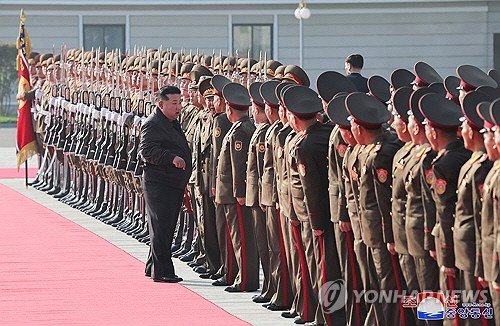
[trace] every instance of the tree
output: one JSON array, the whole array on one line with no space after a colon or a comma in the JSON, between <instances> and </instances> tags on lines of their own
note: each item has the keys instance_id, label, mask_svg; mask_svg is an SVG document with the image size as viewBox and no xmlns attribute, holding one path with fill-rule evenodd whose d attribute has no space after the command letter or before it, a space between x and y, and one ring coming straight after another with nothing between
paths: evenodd
<instances>
[{"instance_id":1,"label":"tree","mask_svg":"<svg viewBox=\"0 0 500 326\"><path fill-rule=\"evenodd\" d=\"M5 115L9 113L9 109L8 105L12 97L16 91L17 79L16 62L17 50L16 46L13 42L12 44L0 44L0 115Z\"/></svg>"}]
</instances>

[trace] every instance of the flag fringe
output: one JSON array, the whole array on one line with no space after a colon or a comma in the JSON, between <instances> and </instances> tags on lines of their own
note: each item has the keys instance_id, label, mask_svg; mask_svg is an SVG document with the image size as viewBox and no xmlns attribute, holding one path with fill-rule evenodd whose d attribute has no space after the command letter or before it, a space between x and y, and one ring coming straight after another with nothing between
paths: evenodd
<instances>
[{"instance_id":1,"label":"flag fringe","mask_svg":"<svg viewBox=\"0 0 500 326\"><path fill-rule=\"evenodd\" d=\"M24 146L16 155L17 159L17 170L19 171L20 166L32 156L38 154L37 146L36 141L32 141Z\"/></svg>"}]
</instances>

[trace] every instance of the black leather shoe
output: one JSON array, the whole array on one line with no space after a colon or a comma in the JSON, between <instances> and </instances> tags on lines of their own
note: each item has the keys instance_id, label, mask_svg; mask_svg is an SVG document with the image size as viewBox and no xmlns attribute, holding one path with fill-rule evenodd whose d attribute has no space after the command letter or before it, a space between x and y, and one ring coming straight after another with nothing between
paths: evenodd
<instances>
[{"instance_id":1,"label":"black leather shoe","mask_svg":"<svg viewBox=\"0 0 500 326\"><path fill-rule=\"evenodd\" d=\"M203 274L207 273L208 271L206 267L202 265L200 266L198 266L193 269L196 273Z\"/></svg>"},{"instance_id":2,"label":"black leather shoe","mask_svg":"<svg viewBox=\"0 0 500 326\"><path fill-rule=\"evenodd\" d=\"M269 299L268 299L262 296L258 295L256 296L252 299L253 302L258 303L267 303L271 300Z\"/></svg>"},{"instance_id":3,"label":"black leather shoe","mask_svg":"<svg viewBox=\"0 0 500 326\"><path fill-rule=\"evenodd\" d=\"M150 272L146 272L145 275L145 276L150 278L151 277L151 273Z\"/></svg>"},{"instance_id":4,"label":"black leather shoe","mask_svg":"<svg viewBox=\"0 0 500 326\"><path fill-rule=\"evenodd\" d=\"M307 326L317 326L322 325L324 324L319 324L313 321L314 322L308 322L304 324Z\"/></svg>"},{"instance_id":5,"label":"black leather shoe","mask_svg":"<svg viewBox=\"0 0 500 326\"><path fill-rule=\"evenodd\" d=\"M199 275L200 278L205 279L210 279L213 274L212 272L207 272L209 273L204 273Z\"/></svg>"},{"instance_id":6,"label":"black leather shoe","mask_svg":"<svg viewBox=\"0 0 500 326\"><path fill-rule=\"evenodd\" d=\"M180 255L180 260L184 262L189 262L193 260L198 254L197 252L193 251L190 252L185 255L181 256Z\"/></svg>"},{"instance_id":7,"label":"black leather shoe","mask_svg":"<svg viewBox=\"0 0 500 326\"><path fill-rule=\"evenodd\" d=\"M224 275L218 273L216 273L214 274L210 277L212 280L217 280L223 277Z\"/></svg>"},{"instance_id":8,"label":"black leather shoe","mask_svg":"<svg viewBox=\"0 0 500 326\"><path fill-rule=\"evenodd\" d=\"M173 255L171 256L176 258L184 255L188 253L189 251L190 253L190 248L182 248L180 249L172 254Z\"/></svg>"},{"instance_id":9,"label":"black leather shoe","mask_svg":"<svg viewBox=\"0 0 500 326\"><path fill-rule=\"evenodd\" d=\"M298 316L299 315L295 312L285 311L287 312L284 312L280 315L284 318L294 318Z\"/></svg>"},{"instance_id":10,"label":"black leather shoe","mask_svg":"<svg viewBox=\"0 0 500 326\"><path fill-rule=\"evenodd\" d=\"M262 306L267 309L267 308L272 304L268 302L268 303L263 304Z\"/></svg>"},{"instance_id":11,"label":"black leather shoe","mask_svg":"<svg viewBox=\"0 0 500 326\"><path fill-rule=\"evenodd\" d=\"M243 292L242 290L236 287L232 286L229 286L225 288L225 291L228 292L232 293Z\"/></svg>"},{"instance_id":12,"label":"black leather shoe","mask_svg":"<svg viewBox=\"0 0 500 326\"><path fill-rule=\"evenodd\" d=\"M295 319L294 322L296 324L305 324L305 321L300 317L299 317Z\"/></svg>"},{"instance_id":13,"label":"black leather shoe","mask_svg":"<svg viewBox=\"0 0 500 326\"><path fill-rule=\"evenodd\" d=\"M273 303L271 303L267 308L268 310L273 311L284 311L289 309L291 307L284 306L280 306L276 305Z\"/></svg>"},{"instance_id":14,"label":"black leather shoe","mask_svg":"<svg viewBox=\"0 0 500 326\"><path fill-rule=\"evenodd\" d=\"M192 268L194 268L202 265L203 264L193 261L186 264L188 265L188 266Z\"/></svg>"},{"instance_id":15,"label":"black leather shoe","mask_svg":"<svg viewBox=\"0 0 500 326\"><path fill-rule=\"evenodd\" d=\"M214 286L226 286L230 285L226 280L222 279L219 279L212 282L213 287Z\"/></svg>"},{"instance_id":16,"label":"black leather shoe","mask_svg":"<svg viewBox=\"0 0 500 326\"><path fill-rule=\"evenodd\" d=\"M153 280L154 282L167 283L177 283L183 281L183 279L177 276L169 276L165 277L161 277L155 278Z\"/></svg>"}]
</instances>

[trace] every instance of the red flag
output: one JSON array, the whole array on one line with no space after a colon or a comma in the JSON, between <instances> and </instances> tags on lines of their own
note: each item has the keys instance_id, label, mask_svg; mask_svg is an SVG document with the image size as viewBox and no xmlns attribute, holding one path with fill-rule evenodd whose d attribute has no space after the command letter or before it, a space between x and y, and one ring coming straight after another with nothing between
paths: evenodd
<instances>
[{"instance_id":1,"label":"red flag","mask_svg":"<svg viewBox=\"0 0 500 326\"><path fill-rule=\"evenodd\" d=\"M32 121L31 114L31 100L18 100L18 115L16 139L17 167L19 170L20 165L32 156L38 153ZM16 62L16 66L18 71L18 95L31 90L29 68L27 62L27 57L31 51L31 44L27 32L24 25L25 21L24 10L21 8L19 34L17 41L17 45L18 53Z\"/></svg>"}]
</instances>

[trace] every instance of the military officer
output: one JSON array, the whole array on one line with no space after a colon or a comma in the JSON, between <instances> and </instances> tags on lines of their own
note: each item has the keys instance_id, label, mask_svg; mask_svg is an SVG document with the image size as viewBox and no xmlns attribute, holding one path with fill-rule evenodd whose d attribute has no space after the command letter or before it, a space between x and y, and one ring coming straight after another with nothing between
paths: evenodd
<instances>
[{"instance_id":1,"label":"military officer","mask_svg":"<svg viewBox=\"0 0 500 326\"><path fill-rule=\"evenodd\" d=\"M259 288L258 261L257 246L255 242L254 232L249 208L245 206L247 159L250 140L255 128L248 115L248 109L251 104L248 92L242 85L235 83L229 83L224 86L223 95L226 101L226 114L233 125L226 135L222 144L218 162L215 199L216 203L223 205L230 236L234 250L239 271L232 286L226 287L226 291L231 292L254 291Z\"/></svg>"}]
</instances>

